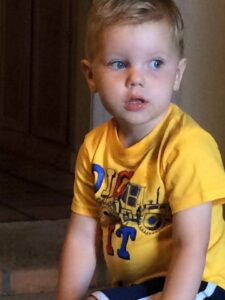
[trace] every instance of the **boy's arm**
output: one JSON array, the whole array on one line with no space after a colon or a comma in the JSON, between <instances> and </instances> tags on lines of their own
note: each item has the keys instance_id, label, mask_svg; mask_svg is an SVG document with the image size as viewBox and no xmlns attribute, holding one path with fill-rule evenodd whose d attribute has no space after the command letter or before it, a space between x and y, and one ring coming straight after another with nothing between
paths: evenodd
<instances>
[{"instance_id":1,"label":"boy's arm","mask_svg":"<svg viewBox=\"0 0 225 300\"><path fill-rule=\"evenodd\" d=\"M88 288L94 272L96 264L96 243L97 223L95 219L90 217L83 216L76 214L72 213L63 248L61 260L61 265L59 275L59 280L57 294L57 300L79 300L83 298L87 292Z\"/></svg>"},{"instance_id":2,"label":"boy's arm","mask_svg":"<svg viewBox=\"0 0 225 300\"><path fill-rule=\"evenodd\" d=\"M174 214L173 219L173 250L171 262L164 289L162 297L162 300L194 300L198 291L202 277L209 240L211 219L211 202L209 202Z\"/></svg>"}]
</instances>

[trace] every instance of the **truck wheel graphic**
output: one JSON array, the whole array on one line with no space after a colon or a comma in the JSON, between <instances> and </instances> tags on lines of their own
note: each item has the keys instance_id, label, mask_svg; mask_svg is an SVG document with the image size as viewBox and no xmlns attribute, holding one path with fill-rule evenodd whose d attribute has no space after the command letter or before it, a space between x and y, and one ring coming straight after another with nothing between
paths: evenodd
<instances>
[{"instance_id":1,"label":"truck wheel graphic","mask_svg":"<svg viewBox=\"0 0 225 300\"><path fill-rule=\"evenodd\" d=\"M146 234L149 234L158 229L162 226L163 222L162 216L158 213L143 212L139 223L139 227L142 232Z\"/></svg>"}]
</instances>

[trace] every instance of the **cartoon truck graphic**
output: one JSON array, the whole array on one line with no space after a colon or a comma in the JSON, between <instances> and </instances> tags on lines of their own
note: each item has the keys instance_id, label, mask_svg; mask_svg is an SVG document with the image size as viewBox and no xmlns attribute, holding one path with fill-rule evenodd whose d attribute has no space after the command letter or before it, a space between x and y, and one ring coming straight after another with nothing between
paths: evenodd
<instances>
[{"instance_id":1,"label":"cartoon truck graphic","mask_svg":"<svg viewBox=\"0 0 225 300\"><path fill-rule=\"evenodd\" d=\"M143 199L143 195L140 195L140 193L144 193L144 189L140 186L128 183L124 191L120 197L115 198L111 201L108 201L103 204L103 214L116 223L120 222L125 226L129 223L136 223L141 230L145 233L151 232L156 230L163 226L171 220L171 213L170 208L168 204L160 204L159 201L160 188L157 189L156 198L155 200L149 200L148 203L142 203L138 202L138 199Z\"/></svg>"}]
</instances>

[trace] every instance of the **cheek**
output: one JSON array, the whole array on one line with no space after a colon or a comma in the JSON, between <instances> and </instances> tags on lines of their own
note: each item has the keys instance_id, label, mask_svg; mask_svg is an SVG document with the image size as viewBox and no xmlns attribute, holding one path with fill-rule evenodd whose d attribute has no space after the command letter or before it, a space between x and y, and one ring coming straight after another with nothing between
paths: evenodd
<instances>
[{"instance_id":1,"label":"cheek","mask_svg":"<svg viewBox=\"0 0 225 300\"><path fill-rule=\"evenodd\" d=\"M108 82L107 80L100 78L96 83L97 91L99 95L104 106L105 106L109 103L113 101L112 100L114 96L115 92L113 88L113 84Z\"/></svg>"},{"instance_id":2,"label":"cheek","mask_svg":"<svg viewBox=\"0 0 225 300\"><path fill-rule=\"evenodd\" d=\"M170 76L164 76L159 78L158 79L151 83L149 90L150 95L152 96L152 100L155 99L155 103L156 102L161 105L162 104L170 102L173 92L173 88L174 82L172 77L172 80Z\"/></svg>"},{"instance_id":3,"label":"cheek","mask_svg":"<svg viewBox=\"0 0 225 300\"><path fill-rule=\"evenodd\" d=\"M111 76L106 76L102 77L99 77L97 81L96 79L96 86L98 87L98 91L102 93L110 96L111 95L120 93L122 90L122 86L121 82L118 78Z\"/></svg>"},{"instance_id":4,"label":"cheek","mask_svg":"<svg viewBox=\"0 0 225 300\"><path fill-rule=\"evenodd\" d=\"M175 72L169 72L165 74L166 75L162 77L161 82L161 86L164 90L165 92L169 93L169 94L173 92L174 84L176 79L176 75Z\"/></svg>"}]
</instances>

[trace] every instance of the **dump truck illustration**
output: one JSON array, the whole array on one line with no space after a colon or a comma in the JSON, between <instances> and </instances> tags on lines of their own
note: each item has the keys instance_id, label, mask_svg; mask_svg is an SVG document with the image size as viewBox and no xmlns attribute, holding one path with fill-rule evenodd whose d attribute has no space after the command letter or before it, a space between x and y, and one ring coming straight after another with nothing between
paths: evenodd
<instances>
[{"instance_id":1,"label":"dump truck illustration","mask_svg":"<svg viewBox=\"0 0 225 300\"><path fill-rule=\"evenodd\" d=\"M113 223L120 223L126 226L126 225L134 223L137 224L141 231L147 234L156 230L163 226L171 220L171 214L170 209L168 204L160 204L159 202L160 188L157 189L156 193L156 197L154 200L142 201L145 203L140 203L139 199L144 199L144 189L141 187L132 183L128 183L122 194L118 197L114 197L110 199L106 199L101 205L102 207L101 211L102 221L105 225Z\"/></svg>"}]
</instances>

